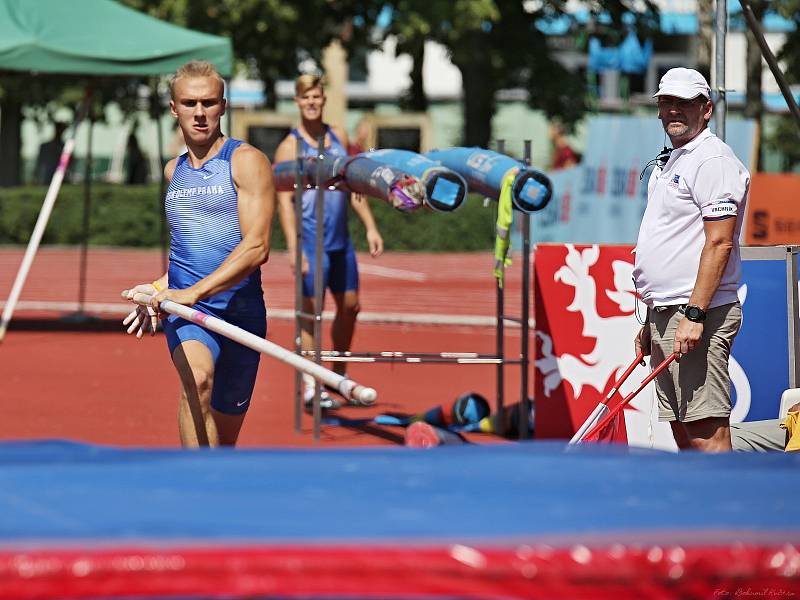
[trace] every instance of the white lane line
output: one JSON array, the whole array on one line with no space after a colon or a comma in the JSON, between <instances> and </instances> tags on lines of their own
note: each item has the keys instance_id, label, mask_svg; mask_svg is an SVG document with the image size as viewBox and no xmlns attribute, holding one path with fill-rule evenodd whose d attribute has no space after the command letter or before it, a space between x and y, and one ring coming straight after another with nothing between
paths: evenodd
<instances>
[{"instance_id":1,"label":"white lane line","mask_svg":"<svg viewBox=\"0 0 800 600\"><path fill-rule=\"evenodd\" d=\"M400 269L367 264L362 261L359 264L359 270L361 273L394 279L423 282L428 280L428 276L424 273Z\"/></svg>"},{"instance_id":2,"label":"white lane line","mask_svg":"<svg viewBox=\"0 0 800 600\"><path fill-rule=\"evenodd\" d=\"M460 315L429 313L406 313L370 312L359 312L358 320L362 322L424 324L431 325L454 325L484 327L494 327L497 319L493 316L473 315ZM78 302L20 301L17 305L17 310L56 312L66 314L76 312L80 309ZM128 314L132 309L130 303L109 303L85 302L82 309L89 314L99 314L122 315ZM268 308L268 319L294 320L294 310L281 308ZM323 311L323 319L327 321L333 319L334 311ZM514 322L506 321L506 328L514 329L519 328L519 324ZM530 327L534 327L534 321L530 318L529 323ZM5 301L0 301L0 309L5 305Z\"/></svg>"}]
</instances>

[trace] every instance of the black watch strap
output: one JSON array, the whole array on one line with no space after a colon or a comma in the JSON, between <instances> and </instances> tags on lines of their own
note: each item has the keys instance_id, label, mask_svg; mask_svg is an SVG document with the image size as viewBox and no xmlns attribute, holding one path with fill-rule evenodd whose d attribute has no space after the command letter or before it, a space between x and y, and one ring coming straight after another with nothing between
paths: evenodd
<instances>
[{"instance_id":1,"label":"black watch strap","mask_svg":"<svg viewBox=\"0 0 800 600\"><path fill-rule=\"evenodd\" d=\"M706 320L706 312L697 305L687 305L684 310L684 313L687 319L693 322L701 323Z\"/></svg>"}]
</instances>

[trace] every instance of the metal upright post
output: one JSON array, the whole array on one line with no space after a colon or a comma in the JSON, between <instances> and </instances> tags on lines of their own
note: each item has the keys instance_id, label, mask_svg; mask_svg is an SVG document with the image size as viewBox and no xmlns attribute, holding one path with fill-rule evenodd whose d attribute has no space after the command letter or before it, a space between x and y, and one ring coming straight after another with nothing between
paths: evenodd
<instances>
[{"instance_id":1,"label":"metal upright post","mask_svg":"<svg viewBox=\"0 0 800 600\"><path fill-rule=\"evenodd\" d=\"M227 135L232 136L233 129L232 116L233 112L231 99L232 95L232 78L227 78L224 83L224 87L226 103L226 121Z\"/></svg>"},{"instance_id":2,"label":"metal upright post","mask_svg":"<svg viewBox=\"0 0 800 600\"><path fill-rule=\"evenodd\" d=\"M725 129L727 105L726 100L725 75L725 46L727 30L727 0L716 0L716 36L715 59L715 81L717 96L714 109L715 121L715 133L721 140L725 140Z\"/></svg>"},{"instance_id":3,"label":"metal upright post","mask_svg":"<svg viewBox=\"0 0 800 600\"><path fill-rule=\"evenodd\" d=\"M530 215L523 212L521 217L522 237L522 282L521 297L522 301L521 322L521 396L519 406L519 439L526 439L530 437L530 432L528 427L530 410L529 383L529 299L530 277ZM531 140L524 140L524 162L528 167L531 163Z\"/></svg>"},{"instance_id":4,"label":"metal upright post","mask_svg":"<svg viewBox=\"0 0 800 600\"><path fill-rule=\"evenodd\" d=\"M302 330L303 306L302 243L302 201L304 192L303 185L303 146L298 139L296 150L295 183L294 197L295 229L295 248L294 252L295 266L294 270L295 292L295 350L297 354L302 354ZM295 432L300 433L302 426L303 399L302 394L302 375L299 370L295 370Z\"/></svg>"},{"instance_id":5,"label":"metal upright post","mask_svg":"<svg viewBox=\"0 0 800 600\"><path fill-rule=\"evenodd\" d=\"M314 359L316 363L321 364L322 329L322 309L324 296L322 267L323 263L324 239L324 187L320 185L323 175L322 164L324 156L324 148L325 134L323 133L317 140L317 176L316 180L317 188L315 212L316 220L316 248L314 278L314 323L313 327L314 347ZM321 385L319 381L315 381L315 392L313 404L313 434L315 442L320 439L321 407Z\"/></svg>"},{"instance_id":6,"label":"metal upright post","mask_svg":"<svg viewBox=\"0 0 800 600\"><path fill-rule=\"evenodd\" d=\"M788 350L789 366L789 387L797 388L800 383L800 365L798 365L798 358L800 354L800 341L798 337L800 333L800 327L798 311L798 253L800 246L786 246L786 275L788 314L788 334L789 346Z\"/></svg>"},{"instance_id":7,"label":"metal upright post","mask_svg":"<svg viewBox=\"0 0 800 600\"><path fill-rule=\"evenodd\" d=\"M503 435L505 431L504 404L504 374L505 370L504 357L504 328L505 322L504 299L504 290L500 283L500 279L495 279L496 289L496 356L500 359L496 366L496 407L495 430L498 435ZM497 151L502 154L505 152L505 140L499 139L497 142ZM499 268L505 270L504 264L501 264ZM510 236L511 231L507 232Z\"/></svg>"}]
</instances>

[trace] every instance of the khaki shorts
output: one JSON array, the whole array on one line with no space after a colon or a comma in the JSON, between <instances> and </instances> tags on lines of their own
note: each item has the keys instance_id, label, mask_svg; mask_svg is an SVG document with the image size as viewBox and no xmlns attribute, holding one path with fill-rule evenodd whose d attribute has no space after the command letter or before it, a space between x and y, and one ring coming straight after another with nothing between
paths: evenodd
<instances>
[{"instance_id":1,"label":"khaki shorts","mask_svg":"<svg viewBox=\"0 0 800 600\"><path fill-rule=\"evenodd\" d=\"M672 364L656 378L656 393L659 403L659 421L692 421L712 417L729 417L731 412L730 381L728 362L732 345L741 325L742 313L740 304L737 302L709 309L702 337L697 346ZM673 352L675 331L683 315L678 306L669 306L662 309L649 309L652 361L653 366L657 365Z\"/></svg>"}]
</instances>

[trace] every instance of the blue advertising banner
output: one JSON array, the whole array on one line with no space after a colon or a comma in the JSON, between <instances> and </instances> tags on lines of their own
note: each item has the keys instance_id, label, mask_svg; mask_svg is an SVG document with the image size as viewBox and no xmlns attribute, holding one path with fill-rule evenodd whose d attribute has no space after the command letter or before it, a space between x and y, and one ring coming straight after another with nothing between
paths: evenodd
<instances>
[{"instance_id":1,"label":"blue advertising banner","mask_svg":"<svg viewBox=\"0 0 800 600\"><path fill-rule=\"evenodd\" d=\"M781 260L747 260L742 263L743 273L739 296L743 306L743 324L731 351L735 361L731 361L730 372L733 383L732 390L736 397L732 421L772 419L777 417L782 393L789 387L787 292L786 287L786 263Z\"/></svg>"},{"instance_id":2,"label":"blue advertising banner","mask_svg":"<svg viewBox=\"0 0 800 600\"><path fill-rule=\"evenodd\" d=\"M547 207L531 216L531 236L533 242L613 243L635 243L646 202L647 184L650 168L639 178L646 165L669 143L659 122L655 117L615 116L597 116L590 120L585 151L580 165L565 170L548 173L553 186L553 198ZM752 164L756 126L752 120L729 120L726 124L726 141L746 166ZM518 247L518 232L513 244Z\"/></svg>"}]
</instances>

